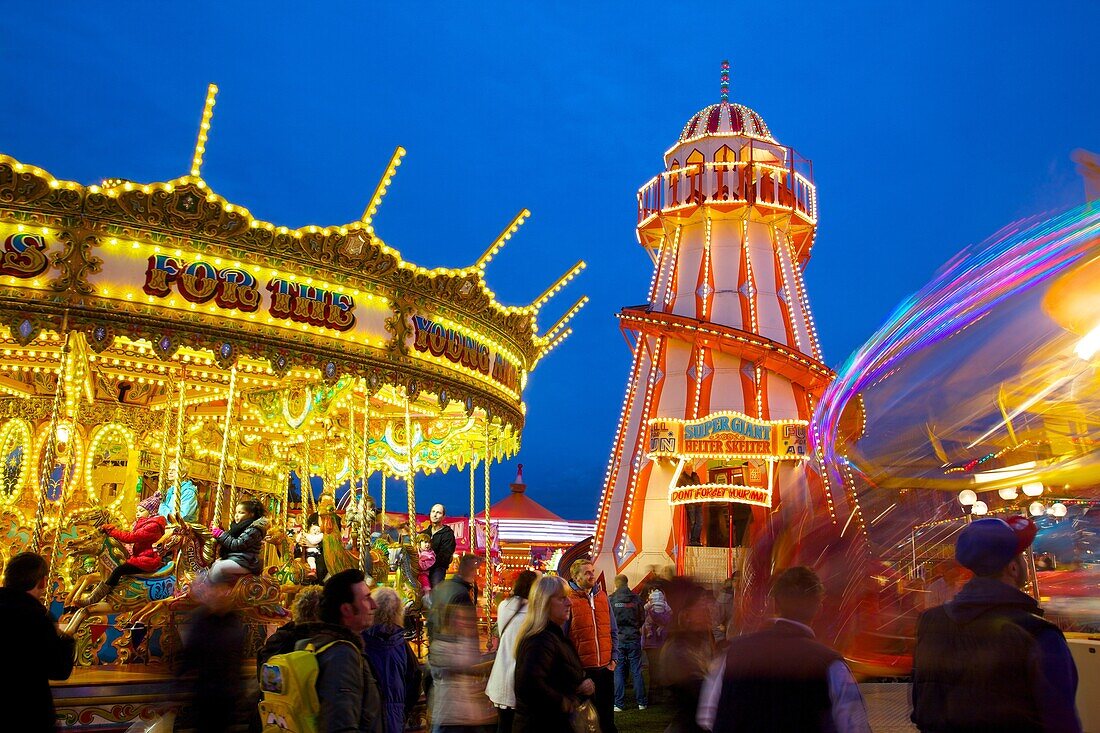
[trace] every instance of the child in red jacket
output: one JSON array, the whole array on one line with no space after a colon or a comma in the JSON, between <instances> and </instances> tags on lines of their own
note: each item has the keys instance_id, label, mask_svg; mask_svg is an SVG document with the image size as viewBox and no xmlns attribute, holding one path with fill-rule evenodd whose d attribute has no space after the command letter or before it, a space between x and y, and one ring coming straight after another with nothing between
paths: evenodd
<instances>
[{"instance_id":1,"label":"child in red jacket","mask_svg":"<svg viewBox=\"0 0 1100 733\"><path fill-rule=\"evenodd\" d=\"M154 573L163 566L164 561L154 544L164 536L166 529L166 519L156 513L162 497L159 492L137 504L135 524L130 532L118 529L109 523L104 525L99 529L116 540L133 546L127 561L116 567L106 581L100 583L89 593L74 601L74 607L81 608L95 603L106 597L118 584L123 576L150 573Z\"/></svg>"}]
</instances>

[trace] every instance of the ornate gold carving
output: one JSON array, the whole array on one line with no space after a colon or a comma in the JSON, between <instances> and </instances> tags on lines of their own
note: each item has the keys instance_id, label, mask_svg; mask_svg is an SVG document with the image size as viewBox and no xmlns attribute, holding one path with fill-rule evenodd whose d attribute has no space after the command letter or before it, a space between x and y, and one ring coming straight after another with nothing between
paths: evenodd
<instances>
[{"instance_id":1,"label":"ornate gold carving","mask_svg":"<svg viewBox=\"0 0 1100 733\"><path fill-rule=\"evenodd\" d=\"M49 180L41 176L34 170L23 166L7 156L0 156L0 205L22 206L33 205L60 212L74 213L80 210L82 196L80 191L67 187L52 188Z\"/></svg>"},{"instance_id":2,"label":"ornate gold carving","mask_svg":"<svg viewBox=\"0 0 1100 733\"><path fill-rule=\"evenodd\" d=\"M97 240L94 235L82 230L71 231L63 230L57 236L64 247L63 252L52 256L52 264L60 270L59 276L50 282L50 287L57 292L73 289L83 295L90 295L94 290L87 280L88 275L100 272L103 261L90 253Z\"/></svg>"}]
</instances>

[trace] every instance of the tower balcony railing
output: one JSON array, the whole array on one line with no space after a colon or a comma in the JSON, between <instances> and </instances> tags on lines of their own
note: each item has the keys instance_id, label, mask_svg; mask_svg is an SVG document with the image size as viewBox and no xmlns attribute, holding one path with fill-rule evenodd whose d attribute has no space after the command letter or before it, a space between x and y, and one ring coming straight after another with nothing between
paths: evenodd
<instances>
[{"instance_id":1,"label":"tower balcony railing","mask_svg":"<svg viewBox=\"0 0 1100 733\"><path fill-rule=\"evenodd\" d=\"M805 176L796 170L768 163L743 161L694 164L661 173L646 183L638 192L638 221L641 225L659 214L674 213L679 210L705 204L732 204L743 203L780 210L787 210L811 224L817 223L817 203L815 185Z\"/></svg>"}]
</instances>

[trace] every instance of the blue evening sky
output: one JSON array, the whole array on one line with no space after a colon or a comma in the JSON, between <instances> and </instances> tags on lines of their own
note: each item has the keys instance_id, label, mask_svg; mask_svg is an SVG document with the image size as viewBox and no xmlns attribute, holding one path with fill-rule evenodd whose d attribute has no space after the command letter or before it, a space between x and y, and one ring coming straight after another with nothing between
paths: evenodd
<instances>
[{"instance_id":1,"label":"blue evening sky","mask_svg":"<svg viewBox=\"0 0 1100 733\"><path fill-rule=\"evenodd\" d=\"M870 335L897 302L924 283L952 253L1022 216L1081 201L1082 187L1068 156L1077 146L1100 151L1097 34L1100 6L1085 2L637 3L232 3L18 3L0 16L0 151L65 178L91 184L109 176L160 182L186 173L208 81L221 87L202 176L217 192L263 219L288 226L337 224L357 219L395 145L405 146L407 156L375 221L379 234L409 260L429 267L471 263L517 211L526 206L534 215L489 267L489 282L504 303L526 304L579 258L590 266L544 313L544 328L584 292L592 301L574 322L575 334L533 372L527 388L528 420L519 459L493 468L494 500L504 496L521 461L532 497L568 518L593 518L622 401L630 354L613 317L620 307L644 301L652 265L635 240L635 191L661 167L661 157L692 113L718 99L719 61L731 59L731 99L757 109L778 139L813 160L821 213L819 234L805 278L828 364L835 368ZM453 474L418 481L419 511L438 498L457 511L468 505L466 477Z\"/></svg>"}]
</instances>

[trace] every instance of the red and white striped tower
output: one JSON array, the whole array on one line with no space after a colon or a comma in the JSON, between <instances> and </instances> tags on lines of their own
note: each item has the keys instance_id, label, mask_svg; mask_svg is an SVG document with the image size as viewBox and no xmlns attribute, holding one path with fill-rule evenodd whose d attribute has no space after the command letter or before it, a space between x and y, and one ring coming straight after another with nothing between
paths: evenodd
<instances>
[{"instance_id":1,"label":"red and white striped tower","mask_svg":"<svg viewBox=\"0 0 1100 733\"><path fill-rule=\"evenodd\" d=\"M810 162L776 140L759 113L728 100L728 62L722 62L722 100L691 116L676 142L664 155L665 169L639 190L638 239L655 264L646 305L624 308L617 317L633 348L633 361L601 499L594 548L599 567L606 575L625 573L636 584L654 567L675 565L679 572L724 579L741 561L790 485L805 487L805 428L815 402L832 375L822 361L803 278L816 231L817 203ZM684 486L693 471L699 483Z\"/></svg>"}]
</instances>

